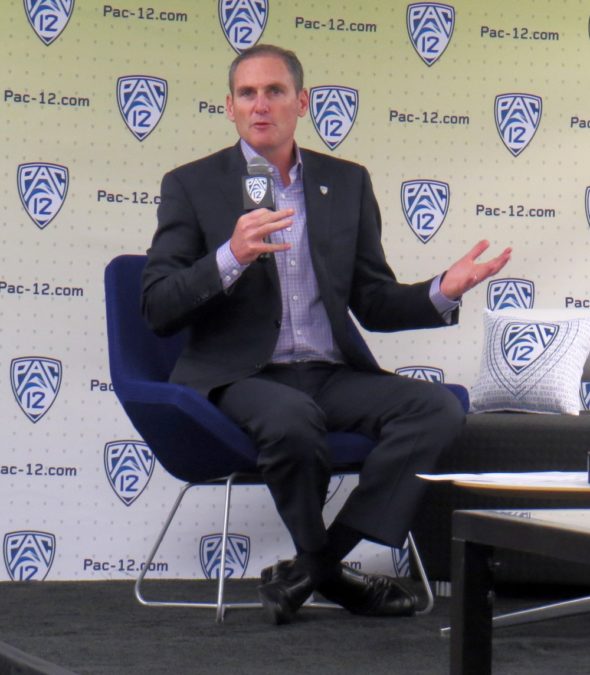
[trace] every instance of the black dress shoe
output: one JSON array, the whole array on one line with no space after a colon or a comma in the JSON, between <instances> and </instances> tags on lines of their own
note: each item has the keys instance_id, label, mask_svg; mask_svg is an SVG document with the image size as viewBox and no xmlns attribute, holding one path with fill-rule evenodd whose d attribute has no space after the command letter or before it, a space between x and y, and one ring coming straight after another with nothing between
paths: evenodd
<instances>
[{"instance_id":1,"label":"black dress shoe","mask_svg":"<svg viewBox=\"0 0 590 675\"><path fill-rule=\"evenodd\" d=\"M414 593L399 583L396 579L384 575L364 574L342 564L341 574L319 585L317 590L327 599L340 605L352 613L367 616L410 616L414 614L418 600Z\"/></svg>"},{"instance_id":2,"label":"black dress shoe","mask_svg":"<svg viewBox=\"0 0 590 675\"><path fill-rule=\"evenodd\" d=\"M296 560L280 560L273 565L262 569L261 572L261 580L263 584L269 583L271 581L284 578L290 568L294 566Z\"/></svg>"},{"instance_id":3,"label":"black dress shoe","mask_svg":"<svg viewBox=\"0 0 590 675\"><path fill-rule=\"evenodd\" d=\"M414 614L418 604L418 598L414 593L395 579L385 575L365 574L344 565L340 565L340 573L333 578L319 585L317 589L325 598L339 605L356 614L368 616L410 616ZM282 579L289 574L295 564L293 560L282 560L262 570L261 577L263 582L270 582Z\"/></svg>"},{"instance_id":4,"label":"black dress shoe","mask_svg":"<svg viewBox=\"0 0 590 675\"><path fill-rule=\"evenodd\" d=\"M267 568L261 573L262 583L258 588L259 597L271 621L277 625L291 622L297 611L314 590L314 584L308 574L295 563L291 561L283 561L288 564L282 565L280 574L273 574L273 568Z\"/></svg>"}]
</instances>

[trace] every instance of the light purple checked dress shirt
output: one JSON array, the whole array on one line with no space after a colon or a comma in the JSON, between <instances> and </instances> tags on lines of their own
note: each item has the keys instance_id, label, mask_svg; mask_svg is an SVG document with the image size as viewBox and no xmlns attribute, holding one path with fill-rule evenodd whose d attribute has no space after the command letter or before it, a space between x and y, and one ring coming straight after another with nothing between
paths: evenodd
<instances>
[{"instance_id":1,"label":"light purple checked dress shirt","mask_svg":"<svg viewBox=\"0 0 590 675\"><path fill-rule=\"evenodd\" d=\"M317 281L313 268L309 247L306 224L306 213L302 174L304 169L299 150L296 146L296 161L289 172L290 184L285 186L277 168L271 165L275 184L275 200L277 209L292 208L294 212L292 226L271 235L272 243L290 243L291 249L274 254L280 280L282 303L282 319L278 340L271 361L275 363L310 361L345 362L334 340L326 310L320 297ZM236 260L227 241L216 251L216 259L224 291L236 282L247 267ZM433 280L430 291L430 299L445 321L449 322L452 311L459 305L459 301L451 301L440 292L440 275ZM241 148L247 162L258 154L242 139Z\"/></svg>"}]
</instances>

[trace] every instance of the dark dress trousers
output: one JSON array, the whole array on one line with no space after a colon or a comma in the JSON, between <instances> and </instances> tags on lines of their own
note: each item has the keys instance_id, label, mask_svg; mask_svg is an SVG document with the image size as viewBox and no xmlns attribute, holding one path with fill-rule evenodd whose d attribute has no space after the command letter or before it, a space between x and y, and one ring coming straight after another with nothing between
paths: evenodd
<instances>
[{"instance_id":1,"label":"dark dress trousers","mask_svg":"<svg viewBox=\"0 0 590 675\"><path fill-rule=\"evenodd\" d=\"M432 280L411 284L399 284L387 263L381 245L381 218L368 173L363 166L307 150L301 150L309 245L315 274L335 340L347 364L347 376L338 375L339 395L350 386L350 372L363 373L363 398L378 397L368 408L384 408L382 397L395 397L395 420L373 422L370 430L354 419L348 427L375 435L379 442L361 472L359 487L353 493L338 518L373 539L392 545L401 544L422 490L414 473L431 469L439 453L452 442L462 421L462 412L455 398L442 387L385 374L355 340L349 308L362 326L371 331L393 331L446 325L428 297ZM216 262L216 249L230 238L243 209L241 179L248 172L239 144L175 169L163 177L158 223L143 276L142 312L152 329L163 336L188 327L188 341L171 375L171 381L193 387L205 395L233 383L242 383L243 396L250 397L249 382L265 379L279 332L282 312L279 280L273 256L253 262L227 292L223 290ZM293 473L271 475L278 451L260 443L260 463L280 513L299 548L319 548L325 535L321 521L321 508L330 471L324 460L317 462L319 499L315 514L301 515L309 505L309 490L293 479ZM314 448L310 455L325 454L325 449Z\"/></svg>"}]
</instances>

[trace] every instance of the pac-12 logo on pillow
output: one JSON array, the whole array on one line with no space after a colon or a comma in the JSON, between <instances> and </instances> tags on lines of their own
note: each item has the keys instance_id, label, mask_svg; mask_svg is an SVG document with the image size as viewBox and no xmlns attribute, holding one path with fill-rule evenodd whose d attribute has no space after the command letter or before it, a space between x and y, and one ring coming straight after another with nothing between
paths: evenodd
<instances>
[{"instance_id":1,"label":"pac-12 logo on pillow","mask_svg":"<svg viewBox=\"0 0 590 675\"><path fill-rule=\"evenodd\" d=\"M529 145L539 126L542 112L542 100L539 96L527 94L503 94L496 97L494 110L497 129L503 142L510 152L516 157Z\"/></svg>"},{"instance_id":2,"label":"pac-12 logo on pillow","mask_svg":"<svg viewBox=\"0 0 590 675\"><path fill-rule=\"evenodd\" d=\"M160 78L147 76L127 76L118 78L117 85L117 101L120 112L128 128L139 141L143 141L154 129L160 121L166 105L168 92L168 85L166 80Z\"/></svg>"},{"instance_id":3,"label":"pac-12 logo on pillow","mask_svg":"<svg viewBox=\"0 0 590 675\"><path fill-rule=\"evenodd\" d=\"M342 86L323 86L310 88L310 108L312 121L316 130L329 149L333 150L342 143L349 133L355 121L359 105L358 90Z\"/></svg>"},{"instance_id":4,"label":"pac-12 logo on pillow","mask_svg":"<svg viewBox=\"0 0 590 675\"><path fill-rule=\"evenodd\" d=\"M26 15L29 22L37 35L45 45L49 45L56 40L65 28L73 12L74 6L74 0L54 0L54 2L37 0L25 0L24 5Z\"/></svg>"},{"instance_id":5,"label":"pac-12 logo on pillow","mask_svg":"<svg viewBox=\"0 0 590 675\"><path fill-rule=\"evenodd\" d=\"M255 45L262 35L267 23L269 10L268 0L219 0L218 10L221 27L226 38L234 50L239 53Z\"/></svg>"},{"instance_id":6,"label":"pac-12 logo on pillow","mask_svg":"<svg viewBox=\"0 0 590 675\"><path fill-rule=\"evenodd\" d=\"M46 577L52 565L55 556L56 540L55 536L49 532L27 531L10 532L4 536L4 560L8 574L13 581L28 581L32 580L41 581Z\"/></svg>"},{"instance_id":7,"label":"pac-12 logo on pillow","mask_svg":"<svg viewBox=\"0 0 590 675\"><path fill-rule=\"evenodd\" d=\"M430 66L438 60L449 44L455 26L455 9L451 6L438 3L415 3L408 5L406 16L407 28L410 39L416 51L425 63Z\"/></svg>"},{"instance_id":8,"label":"pac-12 logo on pillow","mask_svg":"<svg viewBox=\"0 0 590 675\"><path fill-rule=\"evenodd\" d=\"M144 491L150 480L154 470L155 460L152 452L145 443L128 440L117 440L106 444L104 450L104 462L106 474L109 482L115 493L126 506L130 506Z\"/></svg>"},{"instance_id":9,"label":"pac-12 logo on pillow","mask_svg":"<svg viewBox=\"0 0 590 675\"><path fill-rule=\"evenodd\" d=\"M403 182L401 188L401 197L403 213L409 226L422 243L427 243L438 231L442 225L448 211L450 195L450 189L448 184L443 182L430 180L413 180Z\"/></svg>"},{"instance_id":10,"label":"pac-12 logo on pillow","mask_svg":"<svg viewBox=\"0 0 590 675\"><path fill-rule=\"evenodd\" d=\"M250 553L250 537L239 534L228 534L225 570L225 578L243 577L248 564ZM212 534L202 537L200 544L200 559L202 570L208 579L219 578L221 563L222 534Z\"/></svg>"},{"instance_id":11,"label":"pac-12 logo on pillow","mask_svg":"<svg viewBox=\"0 0 590 675\"><path fill-rule=\"evenodd\" d=\"M515 278L508 278L491 281L488 285L487 296L487 306L491 311L512 308L532 309L534 303L535 287L533 282L528 280Z\"/></svg>"},{"instance_id":12,"label":"pac-12 logo on pillow","mask_svg":"<svg viewBox=\"0 0 590 675\"><path fill-rule=\"evenodd\" d=\"M511 322L504 328L501 345L503 358L515 374L519 375L541 357L555 339L559 331L559 326L555 324L543 323L530 323Z\"/></svg>"}]
</instances>

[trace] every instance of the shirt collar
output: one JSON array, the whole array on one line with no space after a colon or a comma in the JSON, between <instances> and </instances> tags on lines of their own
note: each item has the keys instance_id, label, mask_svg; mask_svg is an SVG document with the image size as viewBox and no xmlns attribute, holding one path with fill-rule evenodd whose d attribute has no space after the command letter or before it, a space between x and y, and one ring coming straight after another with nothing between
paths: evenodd
<instances>
[{"instance_id":1,"label":"shirt collar","mask_svg":"<svg viewBox=\"0 0 590 675\"><path fill-rule=\"evenodd\" d=\"M289 176L292 183L296 181L301 175L303 164L300 150L296 142L294 146L295 150L295 162L289 171ZM249 162L253 157L259 155L244 139L240 139L240 146L246 162ZM275 179L280 180L280 174L277 168L272 164L270 164Z\"/></svg>"}]
</instances>

